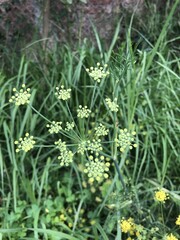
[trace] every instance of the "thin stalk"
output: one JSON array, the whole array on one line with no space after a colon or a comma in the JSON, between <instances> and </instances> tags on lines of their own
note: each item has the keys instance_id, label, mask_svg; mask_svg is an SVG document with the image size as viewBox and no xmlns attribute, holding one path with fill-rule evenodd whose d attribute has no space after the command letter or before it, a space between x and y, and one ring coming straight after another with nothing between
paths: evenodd
<instances>
[{"instance_id":1,"label":"thin stalk","mask_svg":"<svg viewBox=\"0 0 180 240\"><path fill-rule=\"evenodd\" d=\"M39 115L48 122L51 123L51 121L49 120L43 115L38 111L31 105L29 106Z\"/></svg>"},{"instance_id":2,"label":"thin stalk","mask_svg":"<svg viewBox=\"0 0 180 240\"><path fill-rule=\"evenodd\" d=\"M120 181L125 192L127 191L126 188L125 184L123 180L123 178L120 172L118 163L117 162L117 144L115 140L114 145L113 161L116 169L116 170L118 174L118 177ZM114 123L115 123L114 127L115 131L114 129L115 132L114 134L115 138L114 139L118 138L117 137L117 128L116 115L114 118Z\"/></svg>"},{"instance_id":3,"label":"thin stalk","mask_svg":"<svg viewBox=\"0 0 180 240\"><path fill-rule=\"evenodd\" d=\"M117 163L116 159L113 159L114 164L117 172L118 173L118 177L121 183L123 188L125 191L126 193L127 191L126 186L124 182L123 178L120 172L118 163Z\"/></svg>"}]
</instances>

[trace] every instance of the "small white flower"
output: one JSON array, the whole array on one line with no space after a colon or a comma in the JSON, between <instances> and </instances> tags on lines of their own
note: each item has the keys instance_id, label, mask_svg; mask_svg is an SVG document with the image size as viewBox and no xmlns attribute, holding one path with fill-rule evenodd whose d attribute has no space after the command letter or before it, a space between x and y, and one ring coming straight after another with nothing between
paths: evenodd
<instances>
[{"instance_id":1,"label":"small white flower","mask_svg":"<svg viewBox=\"0 0 180 240\"><path fill-rule=\"evenodd\" d=\"M61 89L58 87L56 87L56 91L55 95L56 95L58 99L63 100L67 100L71 97L70 93L71 95L71 89L64 89L64 84L63 86L62 84Z\"/></svg>"},{"instance_id":2,"label":"small white flower","mask_svg":"<svg viewBox=\"0 0 180 240\"><path fill-rule=\"evenodd\" d=\"M88 68L86 68L87 73L88 71L89 76L93 78L93 79L99 83L101 80L102 79L109 75L109 73L110 72L106 71L107 65L106 63L103 68L102 66L101 68L100 63L97 63L97 67L90 67L90 69Z\"/></svg>"},{"instance_id":3,"label":"small white flower","mask_svg":"<svg viewBox=\"0 0 180 240\"><path fill-rule=\"evenodd\" d=\"M26 133L24 138L20 138L17 142L17 139L14 143L17 145L16 152L18 152L22 150L26 152L27 152L31 149L33 148L35 143L34 138L33 136L29 136L29 133Z\"/></svg>"},{"instance_id":4,"label":"small white flower","mask_svg":"<svg viewBox=\"0 0 180 240\"><path fill-rule=\"evenodd\" d=\"M117 98L113 99L115 100L113 102L110 98L106 98L105 100L107 105L111 111L117 112L119 107L117 104Z\"/></svg>"},{"instance_id":5,"label":"small white flower","mask_svg":"<svg viewBox=\"0 0 180 240\"><path fill-rule=\"evenodd\" d=\"M13 88L13 92L15 93L9 100L10 103L15 103L16 106L24 105L29 103L30 102L29 98L30 100L31 94L28 92L30 92L30 88L27 88L27 90L25 84L22 84L22 88L19 91L15 88Z\"/></svg>"},{"instance_id":6,"label":"small white flower","mask_svg":"<svg viewBox=\"0 0 180 240\"><path fill-rule=\"evenodd\" d=\"M80 105L78 110L77 111L78 114L76 115L80 118L88 118L89 114L90 116L91 110L86 107L88 106L83 107Z\"/></svg>"}]
</instances>

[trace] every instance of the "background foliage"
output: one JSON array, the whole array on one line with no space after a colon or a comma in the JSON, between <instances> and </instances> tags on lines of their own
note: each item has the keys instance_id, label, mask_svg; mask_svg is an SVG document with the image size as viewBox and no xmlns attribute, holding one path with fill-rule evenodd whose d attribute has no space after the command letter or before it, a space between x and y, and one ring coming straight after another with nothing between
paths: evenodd
<instances>
[{"instance_id":1,"label":"background foliage","mask_svg":"<svg viewBox=\"0 0 180 240\"><path fill-rule=\"evenodd\" d=\"M180 209L180 187L179 133L179 62L177 21L176 12L179 5L177 0L176 4L168 2L162 13L158 12L154 4L149 6L150 15L147 24L143 24L138 29L133 16L126 17L124 35L120 38L121 28L121 22L117 25L110 43L105 45L94 26L93 30L96 41L95 45L86 39L74 46L57 42L52 45L42 45L41 39L35 34L31 41L23 39L24 30L19 34L15 34L22 29L18 23L12 21L20 30L8 30L8 18L11 14L7 15L7 20L3 31L9 34L2 36L4 44L1 40L0 103L0 194L0 235L2 239L107 239L127 239L127 234L121 232L118 220L131 217L145 228L144 239L163 239L166 234L172 233L179 239L179 226L174 225ZM69 112L66 105L61 104L54 95L55 87L63 84L73 89L73 94L68 105L74 117L79 104L92 104L94 110L93 115L85 124L85 130L92 130L95 122L104 122L112 135L117 122L120 128L136 129L137 135L138 147L122 156L118 153L117 162L127 190L124 190L115 167L111 165L109 179L99 184L90 184L87 177L82 170L82 159L78 156L69 168L60 167L58 153L53 146L58 137L48 133L45 120L41 115L50 120L56 119L64 123L69 121ZM85 70L88 67L95 66L97 62L108 63L110 74L103 82L98 89L95 102L93 96L94 83ZM30 104L34 107L26 106L16 107L8 102L13 93L13 87L20 88L23 82L31 89L32 94ZM25 132L31 132L36 138L36 147L27 153L15 153L14 141L23 136ZM116 116L109 113L103 104L106 97L117 95L118 99L119 111ZM170 195L170 199L162 206L154 200L154 192L159 188L163 187ZM113 152L113 143L106 144L105 152L109 154ZM4 37L11 33L17 36L17 40L13 37L14 45ZM159 231L151 232L155 227L159 227ZM25 41L25 49L19 46ZM20 21L27 27L28 22ZM9 48L5 47L4 42L8 43ZM31 18L27 18L31 26Z\"/></svg>"}]
</instances>

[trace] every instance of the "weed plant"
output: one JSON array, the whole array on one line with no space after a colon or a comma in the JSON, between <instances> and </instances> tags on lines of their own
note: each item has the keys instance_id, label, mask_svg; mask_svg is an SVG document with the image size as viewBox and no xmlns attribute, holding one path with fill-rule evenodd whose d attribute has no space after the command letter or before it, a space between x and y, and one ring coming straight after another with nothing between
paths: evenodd
<instances>
[{"instance_id":1,"label":"weed plant","mask_svg":"<svg viewBox=\"0 0 180 240\"><path fill-rule=\"evenodd\" d=\"M0 136L0 179L1 188L0 239L39 239L52 240L56 239L85 240L111 240L154 239L175 240L180 239L179 231L180 223L180 190L179 186L180 164L178 147L179 139L179 124L178 115L179 97L178 55L171 53L166 40L166 30L178 2L177 0L171 11L155 45L150 44L151 51L132 48L131 35L131 26L127 34L127 40L114 50L120 26L118 25L109 51L104 51L97 33L95 31L99 52L88 45L86 40L81 47L75 51L66 46L55 49L47 54L45 63L40 59L36 62L29 61L26 57L22 57L17 76L7 79L1 71L0 80L1 117L0 122L1 131Z\"/></svg>"}]
</instances>

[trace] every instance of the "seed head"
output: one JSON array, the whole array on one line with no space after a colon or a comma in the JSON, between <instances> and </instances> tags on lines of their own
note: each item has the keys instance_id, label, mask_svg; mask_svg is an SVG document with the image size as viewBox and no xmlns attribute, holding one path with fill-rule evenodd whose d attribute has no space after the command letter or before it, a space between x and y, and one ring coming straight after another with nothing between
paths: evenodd
<instances>
[{"instance_id":1,"label":"seed head","mask_svg":"<svg viewBox=\"0 0 180 240\"><path fill-rule=\"evenodd\" d=\"M55 94L59 100L68 100L70 98L71 90L72 89L64 89L64 85L63 85L60 87L62 88L56 87L56 93Z\"/></svg>"},{"instance_id":2,"label":"seed head","mask_svg":"<svg viewBox=\"0 0 180 240\"><path fill-rule=\"evenodd\" d=\"M103 124L100 123L98 127L95 127L95 134L97 138L102 136L106 136L108 134L109 130L107 129L106 128Z\"/></svg>"},{"instance_id":3,"label":"seed head","mask_svg":"<svg viewBox=\"0 0 180 240\"><path fill-rule=\"evenodd\" d=\"M58 122L52 121L52 123L51 124L47 124L46 127L50 129L48 131L51 133L49 134L58 133L61 129L62 131L62 126L61 128L62 122Z\"/></svg>"},{"instance_id":4,"label":"seed head","mask_svg":"<svg viewBox=\"0 0 180 240\"><path fill-rule=\"evenodd\" d=\"M133 147L137 147L137 144L132 143L135 141L134 135L137 133L133 131L134 132L127 132L129 131L125 128L126 129L120 129L120 133L118 137L118 138L115 139L115 141L120 148L120 151L123 152L124 152L126 148L132 149Z\"/></svg>"},{"instance_id":5,"label":"seed head","mask_svg":"<svg viewBox=\"0 0 180 240\"><path fill-rule=\"evenodd\" d=\"M88 145L87 146L87 141L84 140L82 141L78 144L78 147L77 152L83 155L84 153L87 149Z\"/></svg>"},{"instance_id":6,"label":"seed head","mask_svg":"<svg viewBox=\"0 0 180 240\"><path fill-rule=\"evenodd\" d=\"M103 150L100 139L96 140L94 139L91 141L86 142L88 143L88 148L87 149L91 151L91 155L93 152L97 152L96 153Z\"/></svg>"},{"instance_id":7,"label":"seed head","mask_svg":"<svg viewBox=\"0 0 180 240\"><path fill-rule=\"evenodd\" d=\"M60 152L66 151L67 147L66 146L66 142L63 142L60 138L59 140L55 142L56 148L57 148L61 151Z\"/></svg>"},{"instance_id":8,"label":"seed head","mask_svg":"<svg viewBox=\"0 0 180 240\"><path fill-rule=\"evenodd\" d=\"M99 156L94 158L91 154L89 157L89 162L85 164L85 167L84 172L87 173L89 180L90 183L93 183L95 180L99 182L103 180L104 178L106 179L108 178L108 174L107 173L109 170L110 164L109 162L105 162L104 157L105 156Z\"/></svg>"},{"instance_id":9,"label":"seed head","mask_svg":"<svg viewBox=\"0 0 180 240\"><path fill-rule=\"evenodd\" d=\"M69 166L69 164L73 162L73 156L74 156L73 152L67 149L66 142L64 142L60 139L54 143L56 144L54 145L57 145L58 150L59 148L60 154L58 157L58 158L60 161L60 165L63 166Z\"/></svg>"},{"instance_id":10,"label":"seed head","mask_svg":"<svg viewBox=\"0 0 180 240\"><path fill-rule=\"evenodd\" d=\"M13 92L15 93L9 100L10 103L14 102L16 106L24 105L29 103L30 102L29 100L31 96L32 95L28 92L30 92L30 88L27 88L27 90L25 84L22 84L22 88L19 91L15 88L13 88Z\"/></svg>"},{"instance_id":11,"label":"seed head","mask_svg":"<svg viewBox=\"0 0 180 240\"><path fill-rule=\"evenodd\" d=\"M106 63L103 67L99 65L101 64L99 63L97 63L97 67L90 67L90 69L88 68L86 68L87 73L88 71L89 76L93 78L95 82L96 80L98 83L104 78L109 75L109 71L106 71L107 65Z\"/></svg>"},{"instance_id":12,"label":"seed head","mask_svg":"<svg viewBox=\"0 0 180 240\"><path fill-rule=\"evenodd\" d=\"M82 107L82 105L79 105L79 108L77 110L77 114L78 112L77 117L82 118L88 118L90 113L91 113L91 110L86 107L88 106Z\"/></svg>"},{"instance_id":13,"label":"seed head","mask_svg":"<svg viewBox=\"0 0 180 240\"><path fill-rule=\"evenodd\" d=\"M69 166L69 164L73 162L73 157L74 155L72 151L64 150L66 151L61 151L59 156L58 157L59 161L60 159L60 165L63 166Z\"/></svg>"},{"instance_id":14,"label":"seed head","mask_svg":"<svg viewBox=\"0 0 180 240\"><path fill-rule=\"evenodd\" d=\"M107 105L110 110L110 111L114 112L118 112L119 105L118 107L117 103L117 99L116 97L113 101L109 98L106 98L105 100Z\"/></svg>"},{"instance_id":15,"label":"seed head","mask_svg":"<svg viewBox=\"0 0 180 240\"><path fill-rule=\"evenodd\" d=\"M34 147L35 141L33 139L34 137L33 136L29 136L29 133L26 133L24 138L20 138L17 142L17 139L14 143L17 145L16 152L18 152L22 150L26 152L27 152Z\"/></svg>"},{"instance_id":16,"label":"seed head","mask_svg":"<svg viewBox=\"0 0 180 240\"><path fill-rule=\"evenodd\" d=\"M72 123L66 122L66 126L65 131L69 131L73 129L75 125L73 121Z\"/></svg>"}]
</instances>

